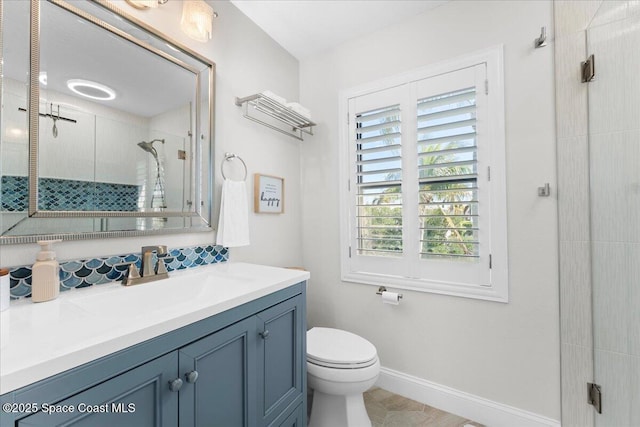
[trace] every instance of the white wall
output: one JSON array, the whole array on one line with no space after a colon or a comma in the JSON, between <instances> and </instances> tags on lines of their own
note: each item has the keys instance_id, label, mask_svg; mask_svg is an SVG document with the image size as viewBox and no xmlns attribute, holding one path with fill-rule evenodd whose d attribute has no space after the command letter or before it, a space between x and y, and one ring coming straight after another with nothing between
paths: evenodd
<instances>
[{"instance_id":1,"label":"white wall","mask_svg":"<svg viewBox=\"0 0 640 427\"><path fill-rule=\"evenodd\" d=\"M216 189L215 206L216 226L221 182L220 162L225 152L234 152L244 159L248 167L247 191L253 200L252 174L258 172L285 177L287 204L284 215L264 215L250 214L251 246L231 250L231 259L283 266L301 264L299 167L300 142L268 129L243 118L240 108L234 105L234 96L245 96L267 89L295 101L298 97L298 62L232 5L224 1L209 2L220 15L214 22L213 39L205 44L190 39L179 30L182 2L171 1L156 10L138 11L119 0L114 2L125 11L137 17L212 60L216 63L215 169ZM58 258L62 260L138 251L143 244L165 244L174 247L214 242L214 233L184 233L186 234L136 238L67 242L57 245ZM0 246L0 266L31 264L34 260L38 245ZM237 171L224 169L231 174Z\"/></svg>"},{"instance_id":2,"label":"white wall","mask_svg":"<svg viewBox=\"0 0 640 427\"><path fill-rule=\"evenodd\" d=\"M309 324L345 328L366 337L377 346L383 366L461 391L557 420L560 416L557 235L556 198L538 198L537 187L548 181L555 190L555 150L552 46L534 50L533 43L543 25L552 30L552 5L550 1L521 2L511 1L455 1L401 23L300 62L301 103L310 108L319 124L315 137L302 146L303 241L304 265L311 273L309 288ZM416 68L493 46L504 43L509 252L509 303L505 304L431 294L404 291L404 301L397 307L383 306L374 287L341 282L339 271L339 219L342 214L338 206L338 109L339 91Z\"/></svg>"}]
</instances>

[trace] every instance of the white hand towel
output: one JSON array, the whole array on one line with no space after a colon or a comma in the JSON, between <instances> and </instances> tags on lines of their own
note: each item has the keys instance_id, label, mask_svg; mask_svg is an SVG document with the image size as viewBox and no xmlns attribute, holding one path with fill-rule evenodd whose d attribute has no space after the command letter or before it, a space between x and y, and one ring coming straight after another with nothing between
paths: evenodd
<instances>
[{"instance_id":1,"label":"white hand towel","mask_svg":"<svg viewBox=\"0 0 640 427\"><path fill-rule=\"evenodd\" d=\"M276 94L271 91L266 90L260 93L263 93L261 94L283 105L287 103L287 99L283 97Z\"/></svg>"},{"instance_id":2,"label":"white hand towel","mask_svg":"<svg viewBox=\"0 0 640 427\"><path fill-rule=\"evenodd\" d=\"M227 247L249 246L248 205L245 181L233 181L226 178L223 183L218 227L217 232L217 244Z\"/></svg>"}]
</instances>

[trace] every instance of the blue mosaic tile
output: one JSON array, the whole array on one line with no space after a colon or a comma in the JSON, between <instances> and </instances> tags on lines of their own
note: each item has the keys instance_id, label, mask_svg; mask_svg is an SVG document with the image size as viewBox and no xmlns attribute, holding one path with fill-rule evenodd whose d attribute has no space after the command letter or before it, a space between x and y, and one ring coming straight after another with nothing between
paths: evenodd
<instances>
[{"instance_id":1,"label":"blue mosaic tile","mask_svg":"<svg viewBox=\"0 0 640 427\"><path fill-rule=\"evenodd\" d=\"M38 182L39 195L38 208L44 210L78 210L82 211L91 210L114 211L136 211L141 187L134 185L108 183L48 178L40 178ZM1 176L0 181L0 198L2 210L11 212L26 211L28 207L28 178L24 176Z\"/></svg>"},{"instance_id":2,"label":"blue mosaic tile","mask_svg":"<svg viewBox=\"0 0 640 427\"><path fill-rule=\"evenodd\" d=\"M74 272L80 270L83 266L84 265L80 262L76 261L69 261L71 262L66 262L61 265L61 269L64 271L70 272Z\"/></svg>"},{"instance_id":3,"label":"blue mosaic tile","mask_svg":"<svg viewBox=\"0 0 640 427\"><path fill-rule=\"evenodd\" d=\"M75 276L71 275L63 281L61 281L61 287L69 289L74 288L78 286L82 283L81 279Z\"/></svg>"},{"instance_id":4,"label":"blue mosaic tile","mask_svg":"<svg viewBox=\"0 0 640 427\"><path fill-rule=\"evenodd\" d=\"M31 295L31 286L24 283L20 283L16 285L11 285L11 289L10 289L12 298L13 297L26 297Z\"/></svg>"},{"instance_id":5,"label":"blue mosaic tile","mask_svg":"<svg viewBox=\"0 0 640 427\"><path fill-rule=\"evenodd\" d=\"M12 274L13 278L18 279L23 279L31 276L32 272L31 268L22 267L13 271Z\"/></svg>"},{"instance_id":6,"label":"blue mosaic tile","mask_svg":"<svg viewBox=\"0 0 640 427\"><path fill-rule=\"evenodd\" d=\"M100 265L96 268L96 271L100 274L105 275L111 271L112 270L112 266L108 265L105 261L105 263Z\"/></svg>"},{"instance_id":7,"label":"blue mosaic tile","mask_svg":"<svg viewBox=\"0 0 640 427\"><path fill-rule=\"evenodd\" d=\"M112 257L111 257L105 260L105 265L112 266L121 262L121 258L119 257L114 257L116 256Z\"/></svg>"},{"instance_id":8,"label":"blue mosaic tile","mask_svg":"<svg viewBox=\"0 0 640 427\"><path fill-rule=\"evenodd\" d=\"M94 259L93 260L89 260L85 263L86 267L90 268L91 269L95 269L102 266L104 262L104 260Z\"/></svg>"},{"instance_id":9,"label":"blue mosaic tile","mask_svg":"<svg viewBox=\"0 0 640 427\"><path fill-rule=\"evenodd\" d=\"M124 256L124 261L129 262L139 262L141 256L133 254L129 254L129 255Z\"/></svg>"},{"instance_id":10,"label":"blue mosaic tile","mask_svg":"<svg viewBox=\"0 0 640 427\"><path fill-rule=\"evenodd\" d=\"M140 269L140 253L115 256L60 262L60 287L62 291L74 288L81 288L99 284L122 280L128 268L128 263L134 263ZM226 262L228 258L228 249L220 246L213 246L209 245L184 248L171 249L168 256L164 257L165 264L169 272L220 262ZM10 285L12 297L28 297L31 293L31 266L21 266L10 269ZM157 257L154 253L153 258L154 265L157 261Z\"/></svg>"}]
</instances>

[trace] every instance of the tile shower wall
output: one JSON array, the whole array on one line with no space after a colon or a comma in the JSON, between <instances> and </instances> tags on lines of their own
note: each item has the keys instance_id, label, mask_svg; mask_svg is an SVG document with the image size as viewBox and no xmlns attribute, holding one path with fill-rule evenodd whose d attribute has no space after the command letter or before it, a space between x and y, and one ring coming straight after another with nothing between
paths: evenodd
<instances>
[{"instance_id":1,"label":"tile shower wall","mask_svg":"<svg viewBox=\"0 0 640 427\"><path fill-rule=\"evenodd\" d=\"M640 223L638 219L640 196L637 166L640 162L640 129L638 125L640 80L637 75L640 59L637 47L640 43L640 4L636 1L556 1L556 66L561 277L562 403L562 426L635 426L640 418L640 409L630 402L640 402L640 315L637 308L640 304ZM603 414L597 414L586 402L586 383L596 380L603 388ZM587 85L580 82L578 65L589 54L594 54L598 63L596 80Z\"/></svg>"},{"instance_id":2,"label":"tile shower wall","mask_svg":"<svg viewBox=\"0 0 640 427\"><path fill-rule=\"evenodd\" d=\"M597 70L598 78L589 84L589 127L592 261L594 361L594 379L603 389L603 413L596 415L596 426L637 426L640 422L640 410L637 404L640 400L640 344L640 268L637 263L640 258L640 147L640 78L637 73L640 66L640 12L638 2L615 2L605 1L587 31L589 54L594 54L599 64Z\"/></svg>"},{"instance_id":3,"label":"tile shower wall","mask_svg":"<svg viewBox=\"0 0 640 427\"><path fill-rule=\"evenodd\" d=\"M40 178L38 182L39 201L38 208L44 210L51 210L64 211L68 210L79 211L95 210L104 211L137 211L140 187L136 185L118 184L99 182L46 178ZM0 192L1 207L3 211L15 212L26 211L28 207L28 178L24 176L2 176L0 183L1 194Z\"/></svg>"},{"instance_id":4,"label":"tile shower wall","mask_svg":"<svg viewBox=\"0 0 640 427\"><path fill-rule=\"evenodd\" d=\"M82 288L115 281L122 280L129 264L134 262L139 269L141 260L139 252L114 256L60 262L60 287L62 291L77 288ZM210 245L171 249L165 261L168 272L221 262L227 262L229 255L228 248ZM32 270L30 265L10 268L10 280L11 296L17 298L31 296L31 278ZM154 257L154 263L158 260Z\"/></svg>"}]
</instances>

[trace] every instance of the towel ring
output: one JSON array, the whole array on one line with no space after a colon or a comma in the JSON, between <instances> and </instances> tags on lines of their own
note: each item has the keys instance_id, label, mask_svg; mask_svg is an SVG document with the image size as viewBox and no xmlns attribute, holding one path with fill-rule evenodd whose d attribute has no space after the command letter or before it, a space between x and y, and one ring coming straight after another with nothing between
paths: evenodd
<instances>
[{"instance_id":1,"label":"towel ring","mask_svg":"<svg viewBox=\"0 0 640 427\"><path fill-rule=\"evenodd\" d=\"M244 168L244 176L243 181L246 181L248 171L247 168L246 164L243 159L235 154L231 153L225 153L225 157L221 163L221 173L224 179L228 179L227 178L224 172L224 166L225 162L234 160L235 159L239 160L242 164Z\"/></svg>"}]
</instances>

